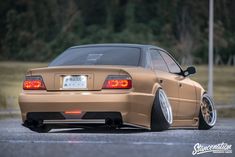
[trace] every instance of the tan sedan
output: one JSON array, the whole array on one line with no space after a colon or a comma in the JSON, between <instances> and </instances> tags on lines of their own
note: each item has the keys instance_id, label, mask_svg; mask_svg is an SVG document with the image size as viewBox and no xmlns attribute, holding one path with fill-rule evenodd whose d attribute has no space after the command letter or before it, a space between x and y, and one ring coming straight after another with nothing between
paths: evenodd
<instances>
[{"instance_id":1,"label":"tan sedan","mask_svg":"<svg viewBox=\"0 0 235 157\"><path fill-rule=\"evenodd\" d=\"M97 126L108 126L113 128L125 126L131 126L145 128L154 131L166 130L170 127L186 127L204 129L209 129L215 125L217 117L216 111L212 99L207 95L205 90L196 82L191 80L188 76L196 72L195 67L189 67L184 71L170 54L163 49L158 47L149 45L127 44L96 44L71 47L56 58L47 67L29 70L26 75L23 85L23 90L19 97L19 103L22 115L23 125L36 132L47 132L51 129L55 128Z\"/></svg>"}]
</instances>

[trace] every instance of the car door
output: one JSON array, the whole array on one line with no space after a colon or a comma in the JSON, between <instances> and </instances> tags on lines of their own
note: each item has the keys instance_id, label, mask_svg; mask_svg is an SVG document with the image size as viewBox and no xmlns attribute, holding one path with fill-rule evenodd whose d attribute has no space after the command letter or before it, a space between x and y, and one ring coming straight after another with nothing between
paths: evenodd
<instances>
[{"instance_id":1,"label":"car door","mask_svg":"<svg viewBox=\"0 0 235 157\"><path fill-rule=\"evenodd\" d=\"M175 75L170 74L167 66L160 53L157 49L150 49L150 55L152 68L156 73L158 79L159 85L160 83L162 87L169 99L169 101L171 105L173 113L173 119L177 114L177 113L179 102L179 96L178 85L178 81Z\"/></svg>"},{"instance_id":2,"label":"car door","mask_svg":"<svg viewBox=\"0 0 235 157\"><path fill-rule=\"evenodd\" d=\"M183 72L181 68L180 67L170 55L165 52L161 51L161 54L165 61L169 69L170 73L174 74L176 76L175 80L178 80L179 98L179 104L178 108L177 117L179 117L183 119L190 119L195 116L196 104L196 94L195 87L191 80L188 78L183 76Z\"/></svg>"}]
</instances>

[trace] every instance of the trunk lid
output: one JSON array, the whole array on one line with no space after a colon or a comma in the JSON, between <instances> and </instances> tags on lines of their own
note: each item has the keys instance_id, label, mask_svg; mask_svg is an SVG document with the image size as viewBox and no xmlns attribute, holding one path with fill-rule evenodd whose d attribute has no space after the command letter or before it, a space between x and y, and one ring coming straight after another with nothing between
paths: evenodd
<instances>
[{"instance_id":1,"label":"trunk lid","mask_svg":"<svg viewBox=\"0 0 235 157\"><path fill-rule=\"evenodd\" d=\"M127 68L124 66L60 66L56 67L49 67L34 69L30 70L27 75L34 75L34 76L38 75L42 76L43 80L48 91L55 91L76 90L101 90L104 82L108 75L130 75L123 69ZM69 76L76 76L72 79L77 79L81 76L86 78L86 88L71 88L64 88L65 82L67 79L68 81Z\"/></svg>"}]
</instances>

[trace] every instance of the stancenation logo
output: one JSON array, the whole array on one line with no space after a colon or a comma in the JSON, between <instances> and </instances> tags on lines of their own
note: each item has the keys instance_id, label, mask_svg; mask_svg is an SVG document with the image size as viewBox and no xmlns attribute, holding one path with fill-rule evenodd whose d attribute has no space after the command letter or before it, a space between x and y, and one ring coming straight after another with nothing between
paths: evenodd
<instances>
[{"instance_id":1,"label":"stancenation logo","mask_svg":"<svg viewBox=\"0 0 235 157\"><path fill-rule=\"evenodd\" d=\"M196 143L194 146L194 150L192 151L192 155L197 155L207 153L232 153L232 145L230 145L226 143L223 142L218 144L212 145L203 145L199 143Z\"/></svg>"}]
</instances>

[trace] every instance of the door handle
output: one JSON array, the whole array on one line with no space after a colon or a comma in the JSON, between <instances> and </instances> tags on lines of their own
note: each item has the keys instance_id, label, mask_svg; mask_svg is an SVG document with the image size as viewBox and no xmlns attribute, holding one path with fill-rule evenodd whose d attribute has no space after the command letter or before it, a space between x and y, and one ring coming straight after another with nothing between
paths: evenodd
<instances>
[{"instance_id":1,"label":"door handle","mask_svg":"<svg viewBox=\"0 0 235 157\"><path fill-rule=\"evenodd\" d=\"M179 83L179 87L182 87L182 83Z\"/></svg>"}]
</instances>

